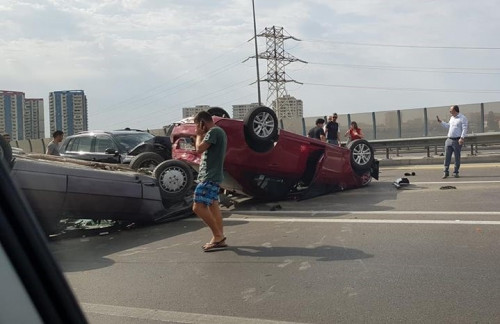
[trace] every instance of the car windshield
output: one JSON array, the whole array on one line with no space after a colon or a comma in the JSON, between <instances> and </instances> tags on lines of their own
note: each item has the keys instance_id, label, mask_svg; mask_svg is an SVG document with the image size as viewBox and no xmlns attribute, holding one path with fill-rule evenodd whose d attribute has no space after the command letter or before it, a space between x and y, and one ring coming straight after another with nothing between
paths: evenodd
<instances>
[{"instance_id":1,"label":"car windshield","mask_svg":"<svg viewBox=\"0 0 500 324\"><path fill-rule=\"evenodd\" d=\"M149 133L143 132L139 132L137 133L119 134L115 135L115 139L127 150L129 150L135 147L141 143L146 141L154 137L154 136Z\"/></svg>"}]
</instances>

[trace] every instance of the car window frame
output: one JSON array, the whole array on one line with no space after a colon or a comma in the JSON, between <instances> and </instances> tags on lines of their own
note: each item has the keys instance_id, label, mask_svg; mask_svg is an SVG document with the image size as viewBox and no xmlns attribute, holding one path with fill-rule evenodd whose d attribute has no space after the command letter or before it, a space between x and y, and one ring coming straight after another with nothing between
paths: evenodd
<instances>
[{"instance_id":1,"label":"car window frame","mask_svg":"<svg viewBox=\"0 0 500 324\"><path fill-rule=\"evenodd\" d=\"M121 151L120 148L117 143L113 136L110 134L105 133L101 134L95 134L93 142L92 151L92 153L103 154L105 154L105 151L98 151L96 150L98 145L99 137L105 137L115 146L113 147L109 147L119 152Z\"/></svg>"},{"instance_id":2,"label":"car window frame","mask_svg":"<svg viewBox=\"0 0 500 324\"><path fill-rule=\"evenodd\" d=\"M0 199L0 243L11 263L37 311L40 317L44 323L88 323L59 266L48 247L46 238L26 199L10 176L7 165L0 159L0 195L9 199Z\"/></svg>"}]
</instances>

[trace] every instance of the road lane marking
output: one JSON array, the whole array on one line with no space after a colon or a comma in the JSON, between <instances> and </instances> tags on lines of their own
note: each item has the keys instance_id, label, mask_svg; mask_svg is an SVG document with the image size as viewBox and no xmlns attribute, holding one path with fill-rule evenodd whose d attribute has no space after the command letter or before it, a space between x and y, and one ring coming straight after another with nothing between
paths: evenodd
<instances>
[{"instance_id":1,"label":"road lane marking","mask_svg":"<svg viewBox=\"0 0 500 324\"><path fill-rule=\"evenodd\" d=\"M380 169L387 170L391 169L400 170L408 170L427 169L429 170L434 169L438 169L442 170L443 168L442 162L441 164L421 165L415 165L393 166L381 166ZM461 169L484 168L496 168L500 167L500 164L496 162L492 162L490 163L471 163L461 164ZM443 160L444 162L444 158L443 156Z\"/></svg>"},{"instance_id":2,"label":"road lane marking","mask_svg":"<svg viewBox=\"0 0 500 324\"><path fill-rule=\"evenodd\" d=\"M241 210L239 211L223 211L223 214L240 215L259 215L263 214L284 215L294 214L317 215L487 215L500 216L500 211L346 211L338 210L334 211L320 210L281 210L277 211L261 210ZM187 220L200 220L197 218L188 218Z\"/></svg>"},{"instance_id":3,"label":"road lane marking","mask_svg":"<svg viewBox=\"0 0 500 324\"><path fill-rule=\"evenodd\" d=\"M412 184L446 184L450 185L455 184L491 184L500 183L500 181L495 180L487 181L455 181L451 180L453 181L446 181L418 182L409 182Z\"/></svg>"},{"instance_id":4,"label":"road lane marking","mask_svg":"<svg viewBox=\"0 0 500 324\"><path fill-rule=\"evenodd\" d=\"M442 211L282 211L260 211L252 210L250 211L240 211L231 213L231 217L225 217L223 222L279 222L302 223L351 223L390 224L442 224L465 225L500 225L500 221L463 220L458 219L452 220L444 220L398 219L337 219L290 217L285 217L262 216L256 217L251 215L274 214L283 214L319 215L430 215L440 215L463 216L471 215L476 216L480 215L487 216L500 216L500 212L494 212ZM197 222L202 221L198 218L187 218L182 221L193 221ZM223 212L223 214L228 214L228 212Z\"/></svg>"},{"instance_id":5,"label":"road lane marking","mask_svg":"<svg viewBox=\"0 0 500 324\"><path fill-rule=\"evenodd\" d=\"M464 225L500 225L500 221L480 221L458 220L402 220L380 219L329 219L307 218L232 218L225 218L223 222L275 222L306 223L350 223L373 224L441 224Z\"/></svg>"},{"instance_id":6,"label":"road lane marking","mask_svg":"<svg viewBox=\"0 0 500 324\"><path fill-rule=\"evenodd\" d=\"M85 313L92 313L96 314L139 319L153 320L163 322L213 324L232 324L236 323L247 324L302 324L298 322L279 321L251 318L213 315L181 312L142 308L110 305L87 303L80 303Z\"/></svg>"}]
</instances>

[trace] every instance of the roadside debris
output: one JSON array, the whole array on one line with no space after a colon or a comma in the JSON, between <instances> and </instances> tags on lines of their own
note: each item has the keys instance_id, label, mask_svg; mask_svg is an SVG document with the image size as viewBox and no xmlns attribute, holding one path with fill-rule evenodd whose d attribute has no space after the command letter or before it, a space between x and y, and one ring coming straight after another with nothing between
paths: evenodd
<instances>
[{"instance_id":1,"label":"roadside debris","mask_svg":"<svg viewBox=\"0 0 500 324\"><path fill-rule=\"evenodd\" d=\"M407 186L410 184L410 180L409 182L408 178L397 178L393 184L397 189L398 189L402 187Z\"/></svg>"},{"instance_id":2,"label":"roadside debris","mask_svg":"<svg viewBox=\"0 0 500 324\"><path fill-rule=\"evenodd\" d=\"M417 174L414 172L410 172L412 173L407 172L403 174L406 176L414 176Z\"/></svg>"},{"instance_id":3,"label":"roadside debris","mask_svg":"<svg viewBox=\"0 0 500 324\"><path fill-rule=\"evenodd\" d=\"M281 210L282 208L280 204L276 204L276 205L271 206L270 211L272 211Z\"/></svg>"},{"instance_id":4,"label":"roadside debris","mask_svg":"<svg viewBox=\"0 0 500 324\"><path fill-rule=\"evenodd\" d=\"M448 185L449 186L444 186L440 187L441 190L454 189L458 189L454 186Z\"/></svg>"}]
</instances>

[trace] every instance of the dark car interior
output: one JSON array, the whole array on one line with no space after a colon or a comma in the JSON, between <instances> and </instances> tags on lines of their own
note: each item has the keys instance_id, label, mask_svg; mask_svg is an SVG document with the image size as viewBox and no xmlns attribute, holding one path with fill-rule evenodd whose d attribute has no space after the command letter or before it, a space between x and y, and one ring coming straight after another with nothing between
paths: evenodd
<instances>
[{"instance_id":1,"label":"dark car interior","mask_svg":"<svg viewBox=\"0 0 500 324\"><path fill-rule=\"evenodd\" d=\"M2 249L6 254L2 253L2 280L5 279L6 268L12 268L17 279L6 282L2 281L1 297L2 303L0 318L3 323L34 323L38 322L49 323L83 323L87 322L61 270L47 247L46 239L28 204L10 177L7 166L4 159L0 159L0 194L2 198L0 202L0 241Z\"/></svg>"}]
</instances>

